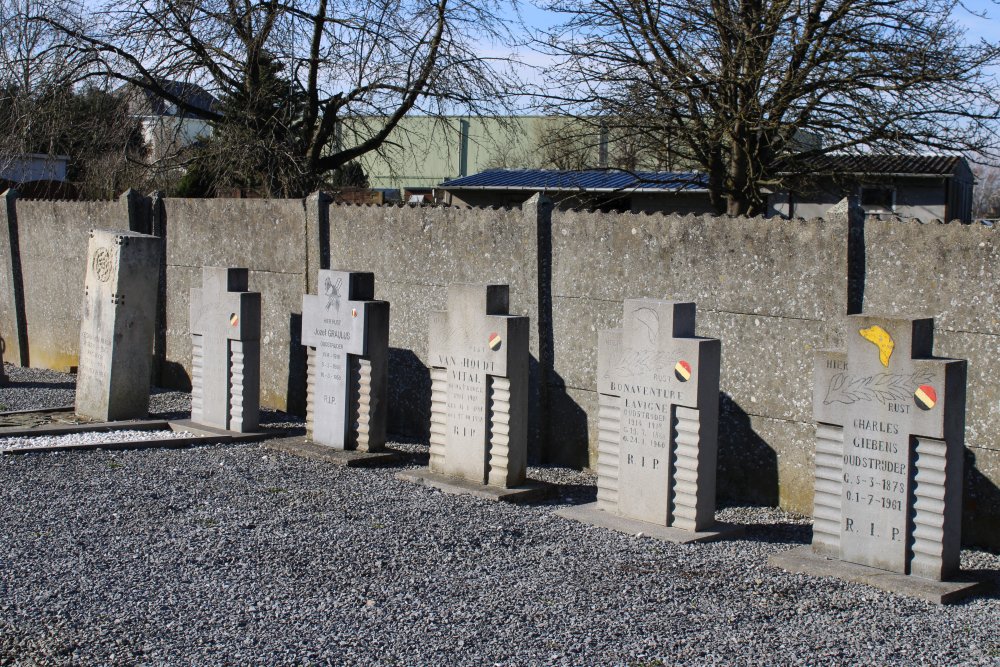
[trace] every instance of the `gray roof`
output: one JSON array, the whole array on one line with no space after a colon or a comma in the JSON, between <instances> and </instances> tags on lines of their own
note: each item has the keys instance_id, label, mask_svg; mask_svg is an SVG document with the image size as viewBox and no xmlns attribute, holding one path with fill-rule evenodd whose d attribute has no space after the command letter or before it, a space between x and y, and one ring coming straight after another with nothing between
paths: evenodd
<instances>
[{"instance_id":1,"label":"gray roof","mask_svg":"<svg viewBox=\"0 0 1000 667\"><path fill-rule=\"evenodd\" d=\"M439 186L447 190L471 189L480 190L522 190L586 192L657 191L670 191L705 192L707 187L707 177L703 174L692 172L630 172L606 169L594 170L552 170L532 169L522 170L492 169L468 176L445 181Z\"/></svg>"}]
</instances>

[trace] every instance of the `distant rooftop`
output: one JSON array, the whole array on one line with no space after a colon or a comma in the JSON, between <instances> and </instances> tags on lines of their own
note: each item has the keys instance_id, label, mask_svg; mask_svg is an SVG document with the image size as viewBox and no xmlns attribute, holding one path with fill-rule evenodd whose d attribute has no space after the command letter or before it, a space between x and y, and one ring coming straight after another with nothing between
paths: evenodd
<instances>
[{"instance_id":1,"label":"distant rooftop","mask_svg":"<svg viewBox=\"0 0 1000 667\"><path fill-rule=\"evenodd\" d=\"M862 174L885 175L929 175L948 176L953 175L958 165L965 161L962 156L925 155L826 155L814 159L808 170L813 173Z\"/></svg>"},{"instance_id":2,"label":"distant rooftop","mask_svg":"<svg viewBox=\"0 0 1000 667\"><path fill-rule=\"evenodd\" d=\"M534 190L552 192L564 191L613 192L676 191L707 192L707 177L703 174L691 172L628 172L617 170L549 170L535 169L523 170L491 169L469 176L443 181L439 186L448 190L468 189L483 190Z\"/></svg>"},{"instance_id":3,"label":"distant rooftop","mask_svg":"<svg viewBox=\"0 0 1000 667\"><path fill-rule=\"evenodd\" d=\"M133 104L133 113L156 116L202 117L207 115L178 108L173 102L150 91L136 86L130 86L136 95L138 104ZM218 107L218 100L210 93L200 86L196 84L172 80L162 80L158 83L166 92L203 112L212 112Z\"/></svg>"}]
</instances>

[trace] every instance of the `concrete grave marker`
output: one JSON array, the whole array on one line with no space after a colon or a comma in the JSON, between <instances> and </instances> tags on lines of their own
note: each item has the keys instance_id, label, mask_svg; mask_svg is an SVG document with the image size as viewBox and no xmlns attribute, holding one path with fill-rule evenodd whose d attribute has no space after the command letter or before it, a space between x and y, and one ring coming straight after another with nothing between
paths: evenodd
<instances>
[{"instance_id":1,"label":"concrete grave marker","mask_svg":"<svg viewBox=\"0 0 1000 667\"><path fill-rule=\"evenodd\" d=\"M793 572L836 577L939 603L952 602L979 589L979 581L958 580L961 530L966 374L966 360L933 358L933 320L852 315L847 318L846 351L826 350L816 353L813 410L817 423L813 545L770 557L769 562Z\"/></svg>"},{"instance_id":2,"label":"concrete grave marker","mask_svg":"<svg viewBox=\"0 0 1000 667\"><path fill-rule=\"evenodd\" d=\"M147 415L161 250L161 240L157 237L125 231L92 230L89 239L81 329L75 410L79 416L102 421L143 418Z\"/></svg>"},{"instance_id":3,"label":"concrete grave marker","mask_svg":"<svg viewBox=\"0 0 1000 667\"><path fill-rule=\"evenodd\" d=\"M814 413L817 424L817 475L813 548L819 553L889 571L941 580L956 572L959 560L964 432L966 361L932 358L933 319L891 319L858 315L848 317L847 351L822 351L816 355Z\"/></svg>"},{"instance_id":4,"label":"concrete grave marker","mask_svg":"<svg viewBox=\"0 0 1000 667\"><path fill-rule=\"evenodd\" d=\"M192 288L190 292L190 329L192 336L192 421L199 424L243 433L256 430L259 424L261 293L248 291L248 270L240 268L202 267L202 288Z\"/></svg>"},{"instance_id":5,"label":"concrete grave marker","mask_svg":"<svg viewBox=\"0 0 1000 667\"><path fill-rule=\"evenodd\" d=\"M714 523L719 393L720 340L695 337L695 304L651 299L629 299L624 302L623 328L599 332L598 385L600 407L598 475L598 504L602 510L651 523L701 532Z\"/></svg>"},{"instance_id":6,"label":"concrete grave marker","mask_svg":"<svg viewBox=\"0 0 1000 667\"><path fill-rule=\"evenodd\" d=\"M714 521L719 396L720 340L695 337L695 304L645 298L624 300L622 328L599 332L597 386L599 402L598 503L558 511L562 516L629 533L642 532L656 538L676 542L708 541L740 532L738 527L718 524Z\"/></svg>"},{"instance_id":7,"label":"concrete grave marker","mask_svg":"<svg viewBox=\"0 0 1000 667\"><path fill-rule=\"evenodd\" d=\"M387 369L389 318L389 302L374 300L374 273L320 269L318 277L319 295L305 295L303 299L302 344L309 346L307 418L309 436L316 443L337 449L376 452L385 449L387 406Z\"/></svg>"},{"instance_id":8,"label":"concrete grave marker","mask_svg":"<svg viewBox=\"0 0 1000 667\"><path fill-rule=\"evenodd\" d=\"M509 291L506 285L454 284L448 288L448 310L430 315L429 358L432 385L430 455L429 472L402 472L398 477L461 493L469 493L496 500L525 500L542 496L548 491L548 486L526 480L528 363L528 317L509 315Z\"/></svg>"}]
</instances>

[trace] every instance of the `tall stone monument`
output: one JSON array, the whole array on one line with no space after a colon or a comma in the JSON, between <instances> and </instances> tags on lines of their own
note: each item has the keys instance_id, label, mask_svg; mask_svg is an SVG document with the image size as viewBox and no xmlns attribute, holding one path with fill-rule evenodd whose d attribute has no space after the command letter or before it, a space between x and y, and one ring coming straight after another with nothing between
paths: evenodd
<instances>
[{"instance_id":1,"label":"tall stone monument","mask_svg":"<svg viewBox=\"0 0 1000 667\"><path fill-rule=\"evenodd\" d=\"M669 541L685 542L711 540L736 532L734 527L715 524L715 506L720 360L720 340L695 337L696 304L645 298L625 300L622 328L599 332L597 389L599 396L598 498L596 505L568 508L559 514L625 532L640 532Z\"/></svg>"},{"instance_id":2,"label":"tall stone monument","mask_svg":"<svg viewBox=\"0 0 1000 667\"><path fill-rule=\"evenodd\" d=\"M313 442L340 450L355 450L361 452L377 452L385 449L387 408L387 368L390 303L374 300L374 273L320 269L317 282L320 294L303 296L302 343L308 347L307 432Z\"/></svg>"},{"instance_id":3,"label":"tall stone monument","mask_svg":"<svg viewBox=\"0 0 1000 667\"><path fill-rule=\"evenodd\" d=\"M198 424L244 433L257 430L259 424L261 293L248 291L248 270L243 268L203 267L201 288L190 289L190 329L192 336L192 421Z\"/></svg>"},{"instance_id":4,"label":"tall stone monument","mask_svg":"<svg viewBox=\"0 0 1000 667\"><path fill-rule=\"evenodd\" d=\"M429 472L402 472L399 477L461 492L471 492L490 498L523 499L541 494L546 489L526 481L528 361L528 317L510 316L508 285L453 284L448 289L448 311L430 314L429 354L432 384L430 453Z\"/></svg>"},{"instance_id":5,"label":"tall stone monument","mask_svg":"<svg viewBox=\"0 0 1000 667\"><path fill-rule=\"evenodd\" d=\"M78 416L102 421L143 418L148 414L150 382L161 247L161 240L157 237L126 231L91 230L88 248L80 343L75 409Z\"/></svg>"},{"instance_id":6,"label":"tall stone monument","mask_svg":"<svg viewBox=\"0 0 1000 667\"><path fill-rule=\"evenodd\" d=\"M941 602L946 601L974 586L966 582L936 586L909 581L915 578L941 583L959 573L964 440L966 361L933 358L933 320L852 315L847 318L846 351L821 350L815 357L813 413L817 422L816 481L812 556L842 561L846 567L829 573ZM779 566L808 572L811 555L792 552L792 557L774 559Z\"/></svg>"}]
</instances>

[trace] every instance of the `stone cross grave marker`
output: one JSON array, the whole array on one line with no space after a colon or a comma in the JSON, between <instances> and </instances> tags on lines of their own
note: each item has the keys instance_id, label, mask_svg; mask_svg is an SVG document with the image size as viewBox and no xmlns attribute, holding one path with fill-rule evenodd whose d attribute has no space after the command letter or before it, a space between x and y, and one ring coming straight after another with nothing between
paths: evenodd
<instances>
[{"instance_id":1,"label":"stone cross grave marker","mask_svg":"<svg viewBox=\"0 0 1000 667\"><path fill-rule=\"evenodd\" d=\"M190 329L192 336L192 422L238 432L256 431L259 424L261 293L248 291L248 270L243 268L206 267L202 271L202 287L190 289Z\"/></svg>"},{"instance_id":2,"label":"stone cross grave marker","mask_svg":"<svg viewBox=\"0 0 1000 667\"><path fill-rule=\"evenodd\" d=\"M432 472L499 487L510 488L524 484L526 469L528 362L528 317L509 315L508 285L452 284L448 290L448 311L431 313L429 349L432 385L430 467Z\"/></svg>"},{"instance_id":3,"label":"stone cross grave marker","mask_svg":"<svg viewBox=\"0 0 1000 667\"><path fill-rule=\"evenodd\" d=\"M317 283L321 294L303 296L302 343L309 347L308 365L307 420L309 435L314 442L337 449L376 452L385 449L387 406L387 369L389 318L389 302L374 300L374 273L320 269Z\"/></svg>"},{"instance_id":4,"label":"stone cross grave marker","mask_svg":"<svg viewBox=\"0 0 1000 667\"><path fill-rule=\"evenodd\" d=\"M622 328L599 332L598 379L599 405L598 508L616 515L691 531L702 531L714 524L719 392L720 340L694 337L696 304L652 299L625 299Z\"/></svg>"},{"instance_id":5,"label":"stone cross grave marker","mask_svg":"<svg viewBox=\"0 0 1000 667\"><path fill-rule=\"evenodd\" d=\"M897 319L858 315L848 317L846 352L826 350L815 355L814 416L817 422L816 476L813 548L817 553L889 571L941 581L957 571L959 557L963 467L966 361L932 358L933 319Z\"/></svg>"},{"instance_id":6,"label":"stone cross grave marker","mask_svg":"<svg viewBox=\"0 0 1000 667\"><path fill-rule=\"evenodd\" d=\"M88 248L81 330L75 409L79 416L102 421L142 418L148 414L150 381L161 251L161 240L157 237L125 231L91 230Z\"/></svg>"}]
</instances>

